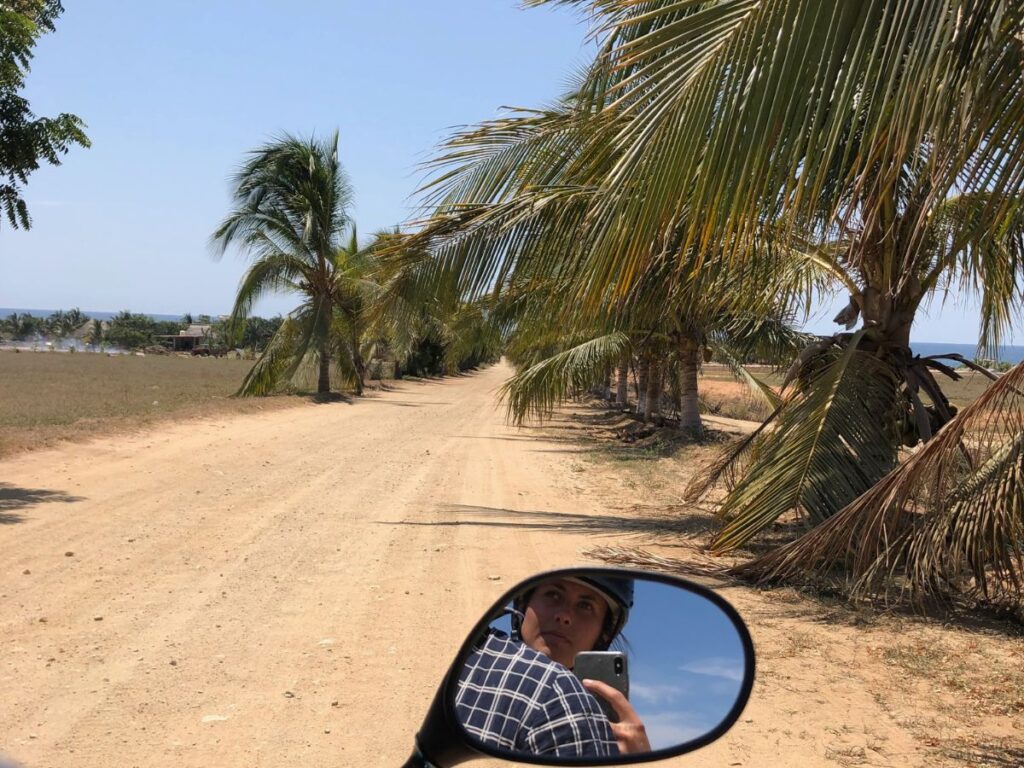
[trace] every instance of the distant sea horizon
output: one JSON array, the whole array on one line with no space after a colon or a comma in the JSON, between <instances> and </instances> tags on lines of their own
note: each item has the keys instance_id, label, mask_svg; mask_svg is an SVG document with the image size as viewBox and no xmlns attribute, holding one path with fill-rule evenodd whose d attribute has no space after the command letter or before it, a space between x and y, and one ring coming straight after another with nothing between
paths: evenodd
<instances>
[{"instance_id":1,"label":"distant sea horizon","mask_svg":"<svg viewBox=\"0 0 1024 768\"><path fill-rule=\"evenodd\" d=\"M929 356L946 353L958 353L971 361L977 357L977 348L975 344L916 341L911 340L911 348L914 353L923 356ZM997 360L1014 364L1024 361L1024 345L1005 345L1000 348ZM48 309L11 308L0 307L0 319L5 318L13 313L23 314L27 313L37 317L46 317L58 310ZM84 315L94 319L109 320L119 312L85 310L81 310ZM159 321L179 321L185 314L164 314L139 312ZM199 317L202 313L192 313L192 317ZM219 315L210 313L209 317L218 317Z\"/></svg>"}]
</instances>

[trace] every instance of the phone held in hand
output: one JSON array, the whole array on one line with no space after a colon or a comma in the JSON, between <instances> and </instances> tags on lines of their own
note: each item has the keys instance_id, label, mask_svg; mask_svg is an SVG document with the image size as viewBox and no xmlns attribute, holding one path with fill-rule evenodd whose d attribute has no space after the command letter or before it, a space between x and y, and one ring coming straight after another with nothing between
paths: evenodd
<instances>
[{"instance_id":1,"label":"phone held in hand","mask_svg":"<svg viewBox=\"0 0 1024 768\"><path fill-rule=\"evenodd\" d=\"M575 658L573 672L581 680L586 679L597 680L603 682L619 691L628 699L629 695L629 683L627 658L624 653L617 651L593 651L578 653ZM609 702L599 695L594 694L610 722L617 722L619 717Z\"/></svg>"}]
</instances>

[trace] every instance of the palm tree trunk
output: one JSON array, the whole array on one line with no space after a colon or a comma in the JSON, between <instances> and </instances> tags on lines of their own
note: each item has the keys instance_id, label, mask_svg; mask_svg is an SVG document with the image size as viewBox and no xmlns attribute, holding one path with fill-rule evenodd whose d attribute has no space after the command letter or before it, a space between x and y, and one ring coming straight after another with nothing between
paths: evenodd
<instances>
[{"instance_id":1,"label":"palm tree trunk","mask_svg":"<svg viewBox=\"0 0 1024 768\"><path fill-rule=\"evenodd\" d=\"M616 404L619 408L628 409L628 379L630 359L630 355L624 355L619 364L617 375Z\"/></svg>"},{"instance_id":2,"label":"palm tree trunk","mask_svg":"<svg viewBox=\"0 0 1024 768\"><path fill-rule=\"evenodd\" d=\"M356 380L356 396L362 396L364 388L366 373L366 367L359 347L358 338L354 337L351 340L352 359Z\"/></svg>"},{"instance_id":3,"label":"palm tree trunk","mask_svg":"<svg viewBox=\"0 0 1024 768\"><path fill-rule=\"evenodd\" d=\"M662 389L662 385L663 367L659 361L652 359L649 365L648 374L648 384L646 393L644 415L644 422L650 422L657 421L660 417L660 404Z\"/></svg>"},{"instance_id":4,"label":"palm tree trunk","mask_svg":"<svg viewBox=\"0 0 1024 768\"><path fill-rule=\"evenodd\" d=\"M649 361L646 355L642 355L639 360L638 366L637 383L637 402L636 413L641 415L645 413L646 403L646 398L648 385Z\"/></svg>"},{"instance_id":5,"label":"palm tree trunk","mask_svg":"<svg viewBox=\"0 0 1024 768\"><path fill-rule=\"evenodd\" d=\"M329 376L330 364L330 355L328 350L325 346L321 348L319 358L319 375L317 392L319 396L329 394L330 390L330 380Z\"/></svg>"},{"instance_id":6,"label":"palm tree trunk","mask_svg":"<svg viewBox=\"0 0 1024 768\"><path fill-rule=\"evenodd\" d=\"M681 365L681 378L680 429L688 432L697 437L701 437L704 432L699 410L699 399L698 378L700 349L696 342L687 338L682 338L679 345L679 353Z\"/></svg>"}]
</instances>

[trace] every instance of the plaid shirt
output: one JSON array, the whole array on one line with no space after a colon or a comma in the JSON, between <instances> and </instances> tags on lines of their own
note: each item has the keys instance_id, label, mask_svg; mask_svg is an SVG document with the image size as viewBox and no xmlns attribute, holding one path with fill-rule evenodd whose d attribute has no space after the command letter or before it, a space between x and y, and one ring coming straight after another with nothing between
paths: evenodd
<instances>
[{"instance_id":1,"label":"plaid shirt","mask_svg":"<svg viewBox=\"0 0 1024 768\"><path fill-rule=\"evenodd\" d=\"M491 630L470 655L460 675L455 705L459 720L467 732L489 746L520 753L562 757L601 757L618 755L619 751L606 717L595 699L569 670L540 653L496 630Z\"/></svg>"}]
</instances>

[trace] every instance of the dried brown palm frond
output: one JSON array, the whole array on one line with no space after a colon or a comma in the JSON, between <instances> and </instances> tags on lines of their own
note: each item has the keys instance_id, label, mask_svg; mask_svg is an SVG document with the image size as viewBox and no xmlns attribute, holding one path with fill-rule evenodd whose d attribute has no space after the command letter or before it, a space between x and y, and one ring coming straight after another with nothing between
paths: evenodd
<instances>
[{"instance_id":1,"label":"dried brown palm frond","mask_svg":"<svg viewBox=\"0 0 1024 768\"><path fill-rule=\"evenodd\" d=\"M915 601L958 594L994 602L1020 602L1024 595L1024 366L1022 362L992 385L978 400L958 414L935 438L859 498L797 540L762 557L732 569L732 573L761 582L827 577L841 566L851 595L906 593Z\"/></svg>"},{"instance_id":2,"label":"dried brown palm frond","mask_svg":"<svg viewBox=\"0 0 1024 768\"><path fill-rule=\"evenodd\" d=\"M604 561L611 565L649 569L680 575L698 576L712 578L721 578L728 575L728 570L721 562L698 551L686 559L668 558L655 555L643 549L612 546L601 546L588 549L582 553L586 556Z\"/></svg>"}]
</instances>

